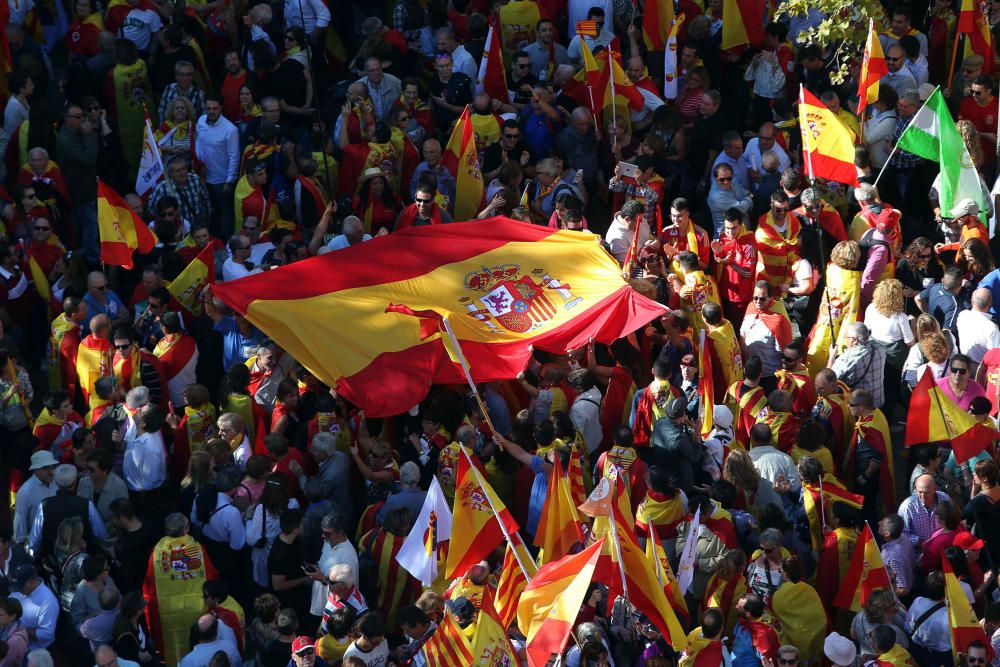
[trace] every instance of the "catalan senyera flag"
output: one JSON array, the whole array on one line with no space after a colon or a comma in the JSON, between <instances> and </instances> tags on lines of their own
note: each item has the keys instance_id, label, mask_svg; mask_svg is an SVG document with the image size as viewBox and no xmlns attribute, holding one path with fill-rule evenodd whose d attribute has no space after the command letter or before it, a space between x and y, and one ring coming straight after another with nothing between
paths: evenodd
<instances>
[{"instance_id":1,"label":"catalan senyera flag","mask_svg":"<svg viewBox=\"0 0 1000 667\"><path fill-rule=\"evenodd\" d=\"M713 419L715 388L711 353L706 342L706 330L701 330L700 335L701 341L699 347L699 363L698 392L701 397L699 410L701 411L701 431L702 437L707 437L714 427Z\"/></svg>"},{"instance_id":2,"label":"catalan senyera flag","mask_svg":"<svg viewBox=\"0 0 1000 667\"><path fill-rule=\"evenodd\" d=\"M962 409L937 386L932 373L925 373L914 388L908 413L904 442L904 447L940 441L951 441L956 460L960 464L979 453L992 442L995 432L981 424L970 414Z\"/></svg>"},{"instance_id":3,"label":"catalan senyera flag","mask_svg":"<svg viewBox=\"0 0 1000 667\"><path fill-rule=\"evenodd\" d=\"M133 266L133 252L137 250L143 254L149 253L155 245L156 237L143 221L132 210L119 194L98 179L97 205L102 263L120 266L130 270Z\"/></svg>"},{"instance_id":4,"label":"catalan senyera flag","mask_svg":"<svg viewBox=\"0 0 1000 667\"><path fill-rule=\"evenodd\" d=\"M202 311L201 292L206 285L215 283L214 247L209 243L168 286L168 290L187 311L196 316L200 315Z\"/></svg>"},{"instance_id":5,"label":"catalan senyera flag","mask_svg":"<svg viewBox=\"0 0 1000 667\"><path fill-rule=\"evenodd\" d=\"M506 549L505 555L497 585L493 603L498 620L503 628L507 628L516 616L518 603L521 595L528 582L525 572L521 567L523 565L527 571L527 575L533 578L538 570L536 565L519 535L515 534Z\"/></svg>"},{"instance_id":6,"label":"catalan senyera flag","mask_svg":"<svg viewBox=\"0 0 1000 667\"><path fill-rule=\"evenodd\" d=\"M430 587L438 578L439 547L451 539L452 513L436 476L433 477L420 512L396 557L398 563L426 587Z\"/></svg>"},{"instance_id":7,"label":"catalan senyera flag","mask_svg":"<svg viewBox=\"0 0 1000 667\"><path fill-rule=\"evenodd\" d=\"M764 24L766 9L764 0L723 0L723 16L721 44L720 48L724 50L748 44L758 48L764 40Z\"/></svg>"},{"instance_id":8,"label":"catalan senyera flag","mask_svg":"<svg viewBox=\"0 0 1000 667\"><path fill-rule=\"evenodd\" d=\"M575 25L576 34L593 38L599 34L599 29L597 21L591 20L578 20Z\"/></svg>"},{"instance_id":9,"label":"catalan senyera flag","mask_svg":"<svg viewBox=\"0 0 1000 667\"><path fill-rule=\"evenodd\" d=\"M660 565L658 558L647 558L646 554L631 537L625 534L619 534L619 539L622 563L627 587L627 599L635 608L647 616L676 651L682 651L686 646L686 636L668 599L664 588L656 576L654 568Z\"/></svg>"},{"instance_id":10,"label":"catalan senyera flag","mask_svg":"<svg viewBox=\"0 0 1000 667\"><path fill-rule=\"evenodd\" d=\"M807 171L815 178L822 178L845 184L858 185L857 173L854 164L854 156L855 150L851 132L831 111L810 92L800 85L799 106L799 122Z\"/></svg>"},{"instance_id":11,"label":"catalan senyera flag","mask_svg":"<svg viewBox=\"0 0 1000 667\"><path fill-rule=\"evenodd\" d=\"M519 664L516 651L513 647L506 633L506 627L501 625L500 621L488 600L484 600L483 606L478 615L478 620L471 644L472 661L465 664L489 667L514 667Z\"/></svg>"},{"instance_id":12,"label":"catalan senyera flag","mask_svg":"<svg viewBox=\"0 0 1000 667\"><path fill-rule=\"evenodd\" d=\"M482 205L484 186L470 113L471 108L467 105L453 129L443 156L443 163L455 177L456 187L454 218L459 221L475 219Z\"/></svg>"},{"instance_id":13,"label":"catalan senyera flag","mask_svg":"<svg viewBox=\"0 0 1000 667\"><path fill-rule=\"evenodd\" d=\"M644 7L642 21L643 38L647 49L651 51L658 51L665 50L670 32L674 22L674 5L672 0L666 1L647 1Z\"/></svg>"},{"instance_id":14,"label":"catalan senyera flag","mask_svg":"<svg viewBox=\"0 0 1000 667\"><path fill-rule=\"evenodd\" d=\"M868 524L866 523L859 536L845 576L833 602L834 606L856 612L861 611L866 604L871 593L877 590L890 589L891 583L876 541Z\"/></svg>"},{"instance_id":15,"label":"catalan senyera flag","mask_svg":"<svg viewBox=\"0 0 1000 667\"><path fill-rule=\"evenodd\" d=\"M486 43L479 69L478 78L477 92L486 92L492 99L496 99L506 104L509 100L506 79L506 75L499 24L495 23L489 27Z\"/></svg>"},{"instance_id":16,"label":"catalan senyera flag","mask_svg":"<svg viewBox=\"0 0 1000 667\"><path fill-rule=\"evenodd\" d=\"M605 545L605 540L601 539L579 553L567 556L541 567L523 592L517 610L518 626L527 638L526 649L529 667L543 667L552 654L563 652L593 576L598 558Z\"/></svg>"},{"instance_id":17,"label":"catalan senyera flag","mask_svg":"<svg viewBox=\"0 0 1000 667\"><path fill-rule=\"evenodd\" d=\"M486 558L506 537L499 521L503 521L508 535L518 532L518 525L496 493L475 467L469 464L468 451L460 455L456 476L454 503L452 513L452 528L446 574L448 578L463 576L470 567Z\"/></svg>"},{"instance_id":18,"label":"catalan senyera flag","mask_svg":"<svg viewBox=\"0 0 1000 667\"><path fill-rule=\"evenodd\" d=\"M453 667L457 665L467 665L472 664L472 652L471 647L462 630L451 612L446 611L436 630L424 644L421 651L428 667Z\"/></svg>"},{"instance_id":19,"label":"catalan senyera flag","mask_svg":"<svg viewBox=\"0 0 1000 667\"><path fill-rule=\"evenodd\" d=\"M942 557L942 568L945 580L945 592L951 636L952 651L958 665L958 653L967 653L969 645L973 642L980 641L988 650L988 662L993 654L992 645L984 630L979 623L977 617L964 592L948 558Z\"/></svg>"},{"instance_id":20,"label":"catalan senyera flag","mask_svg":"<svg viewBox=\"0 0 1000 667\"><path fill-rule=\"evenodd\" d=\"M870 21L869 32L864 52L859 79L858 95L859 99L858 110L858 115L864 118L864 111L867 105L876 103L879 91L879 80L889 72L882 46L874 25L874 17Z\"/></svg>"},{"instance_id":21,"label":"catalan senyera flag","mask_svg":"<svg viewBox=\"0 0 1000 667\"><path fill-rule=\"evenodd\" d=\"M965 55L979 54L984 57L983 74L990 76L993 72L995 60L989 21L985 10L986 4L978 0L962 0L957 23L957 34L968 34L969 38L966 43Z\"/></svg>"},{"instance_id":22,"label":"catalan senyera flag","mask_svg":"<svg viewBox=\"0 0 1000 667\"><path fill-rule=\"evenodd\" d=\"M461 365L452 359L438 331L428 332L421 320L398 312L385 313L388 306L399 301L414 309L432 309L447 317L477 382L512 378L526 366L534 348L562 353L585 346L591 338L607 345L665 312L664 307L637 294L621 277L617 263L589 235L496 218L471 222L410 228L341 250L238 280L212 286L215 294L272 338L322 380L372 416L390 416L404 412L424 398L432 382L451 384L467 382ZM337 311L336 320L324 316ZM387 266L383 257L395 258Z\"/></svg>"},{"instance_id":23,"label":"catalan senyera flag","mask_svg":"<svg viewBox=\"0 0 1000 667\"><path fill-rule=\"evenodd\" d=\"M533 543L542 549L539 562L543 564L557 559L568 553L573 545L583 540L583 536L578 515L571 495L569 479L563 472L560 460L557 455L553 462L548 481L547 493L540 516Z\"/></svg>"}]
</instances>

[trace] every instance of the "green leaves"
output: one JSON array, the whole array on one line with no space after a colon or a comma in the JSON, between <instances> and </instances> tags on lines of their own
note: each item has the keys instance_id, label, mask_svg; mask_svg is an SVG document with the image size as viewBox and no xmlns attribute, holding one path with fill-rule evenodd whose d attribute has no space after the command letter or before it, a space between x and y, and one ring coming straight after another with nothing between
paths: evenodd
<instances>
[{"instance_id":1,"label":"green leaves","mask_svg":"<svg viewBox=\"0 0 1000 667\"><path fill-rule=\"evenodd\" d=\"M844 82L857 68L862 58L870 19L874 16L877 30L883 28L884 14L879 0L854 0L849 5L842 0L786 0L776 9L775 20L784 17L807 18L811 10L823 13L826 17L816 26L800 33L799 42L819 45L826 54L833 53L831 79L836 85Z\"/></svg>"}]
</instances>

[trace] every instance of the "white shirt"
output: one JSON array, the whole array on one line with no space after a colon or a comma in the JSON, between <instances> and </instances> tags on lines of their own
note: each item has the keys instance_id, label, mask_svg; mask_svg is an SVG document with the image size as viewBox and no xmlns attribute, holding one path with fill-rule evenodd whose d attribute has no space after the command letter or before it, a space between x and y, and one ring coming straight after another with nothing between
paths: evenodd
<instances>
[{"instance_id":1,"label":"white shirt","mask_svg":"<svg viewBox=\"0 0 1000 667\"><path fill-rule=\"evenodd\" d=\"M770 445L766 446L754 446L749 453L755 467L761 476L774 484L782 477L790 483L791 492L796 492L801 486L801 480L792 457Z\"/></svg>"},{"instance_id":2,"label":"white shirt","mask_svg":"<svg viewBox=\"0 0 1000 667\"><path fill-rule=\"evenodd\" d=\"M248 460L253 454L253 447L246 435L244 437L240 445L234 450L232 455L234 460L241 470L245 470L246 464Z\"/></svg>"},{"instance_id":3,"label":"white shirt","mask_svg":"<svg viewBox=\"0 0 1000 667\"><path fill-rule=\"evenodd\" d=\"M904 312L899 312L889 316L882 315L873 304L869 304L865 311L864 322L870 329L872 338L886 344L890 344L901 340L908 344L912 343L915 339L912 327L907 316Z\"/></svg>"},{"instance_id":4,"label":"white shirt","mask_svg":"<svg viewBox=\"0 0 1000 667\"><path fill-rule=\"evenodd\" d=\"M45 486L33 473L17 492L15 499L15 510L12 533L12 538L15 543L26 541L39 509L43 500L55 495L56 488L53 482Z\"/></svg>"},{"instance_id":5,"label":"white shirt","mask_svg":"<svg viewBox=\"0 0 1000 667\"><path fill-rule=\"evenodd\" d=\"M983 358L987 351L1000 346L1000 330L987 313L971 310L963 310L957 315L956 324L960 350L976 363L981 363Z\"/></svg>"},{"instance_id":6,"label":"white shirt","mask_svg":"<svg viewBox=\"0 0 1000 667\"><path fill-rule=\"evenodd\" d=\"M239 132L235 125L222 115L215 123L209 123L206 113L197 120L196 151L198 158L205 164L206 170L205 183L213 185L235 183L238 179L238 169L241 156L240 151Z\"/></svg>"},{"instance_id":7,"label":"white shirt","mask_svg":"<svg viewBox=\"0 0 1000 667\"><path fill-rule=\"evenodd\" d=\"M342 234L333 238L324 246L320 248L318 254L325 254L325 252L329 252L350 247L350 243L348 240L346 235ZM372 239L371 234L363 234L362 242L368 241Z\"/></svg>"},{"instance_id":8,"label":"white shirt","mask_svg":"<svg viewBox=\"0 0 1000 667\"><path fill-rule=\"evenodd\" d=\"M924 54L920 53L915 61L911 61L907 60L906 66L914 77L919 86L929 81L929 64Z\"/></svg>"},{"instance_id":9,"label":"white shirt","mask_svg":"<svg viewBox=\"0 0 1000 667\"><path fill-rule=\"evenodd\" d=\"M461 72L467 75L474 86L478 79L478 65L469 53L465 50L464 46L460 45L451 53L453 64L453 72Z\"/></svg>"},{"instance_id":10,"label":"white shirt","mask_svg":"<svg viewBox=\"0 0 1000 667\"><path fill-rule=\"evenodd\" d=\"M295 27L303 28L307 36L311 36L316 28L324 28L329 25L331 18L330 12L323 0L285 0L284 7L285 31Z\"/></svg>"},{"instance_id":11,"label":"white shirt","mask_svg":"<svg viewBox=\"0 0 1000 667\"><path fill-rule=\"evenodd\" d=\"M227 258L223 264L223 282L234 280L248 276L259 271L256 270L252 271L248 270L245 265L236 262L231 258Z\"/></svg>"},{"instance_id":12,"label":"white shirt","mask_svg":"<svg viewBox=\"0 0 1000 667\"><path fill-rule=\"evenodd\" d=\"M356 549L347 539L332 547L324 540L321 556L317 564L317 568L323 575L327 575L332 567L339 564L345 564L350 566L356 576L358 572L358 557ZM322 582L314 581L312 586L310 608L310 613L315 616L322 617L328 597L328 587L325 580Z\"/></svg>"},{"instance_id":13,"label":"white shirt","mask_svg":"<svg viewBox=\"0 0 1000 667\"><path fill-rule=\"evenodd\" d=\"M29 652L34 650L47 648L54 642L56 626L60 610L59 602L53 593L44 583L41 583L27 596L19 592L13 592L11 596L21 603L23 613L20 619L26 628L35 630L36 638L29 640L28 647Z\"/></svg>"},{"instance_id":14,"label":"white shirt","mask_svg":"<svg viewBox=\"0 0 1000 667\"><path fill-rule=\"evenodd\" d=\"M29 538L29 543L32 553L36 558L40 556L39 553L42 541L42 532L44 524L44 506L40 505L35 515L34 521L31 527ZM103 540L107 539L107 532L104 523L96 509L95 505L92 501L88 501L88 519L91 525L91 529L93 536L99 540Z\"/></svg>"},{"instance_id":15,"label":"white shirt","mask_svg":"<svg viewBox=\"0 0 1000 667\"><path fill-rule=\"evenodd\" d=\"M132 439L126 439L126 444L123 465L123 474L126 485L130 491L149 491L159 488L164 484L166 477L166 454L163 443L162 436L159 432L148 432Z\"/></svg>"},{"instance_id":16,"label":"white shirt","mask_svg":"<svg viewBox=\"0 0 1000 667\"><path fill-rule=\"evenodd\" d=\"M755 137L747 142L744 152L741 158L748 168L758 172L762 172L762 151L760 150L759 139ZM787 153L782 146L775 142L769 150L775 154L779 161L778 172L783 172L791 166L790 159Z\"/></svg>"},{"instance_id":17,"label":"white shirt","mask_svg":"<svg viewBox=\"0 0 1000 667\"><path fill-rule=\"evenodd\" d=\"M614 13L614 6L612 0L569 0L567 4L568 23L567 28L567 36L571 39L576 36L576 22L583 20L587 20L588 13L592 7L600 7L605 11L604 22L606 27L612 24Z\"/></svg>"},{"instance_id":18,"label":"white shirt","mask_svg":"<svg viewBox=\"0 0 1000 667\"><path fill-rule=\"evenodd\" d=\"M236 644L217 635L217 639L211 642L197 645L177 663L179 667L202 667L209 664L213 655L219 651L225 652L229 657L231 667L241 667L242 663ZM223 622L219 621L220 627Z\"/></svg>"},{"instance_id":19,"label":"white shirt","mask_svg":"<svg viewBox=\"0 0 1000 667\"><path fill-rule=\"evenodd\" d=\"M243 515L233 503L229 496L220 492L217 497L216 506L214 512L202 529L203 533L207 538L221 542L226 542L234 550L241 550L246 544L246 536ZM203 525L197 516L197 500L192 506L190 521L197 526ZM225 508L226 505L232 505L232 508Z\"/></svg>"},{"instance_id":20,"label":"white shirt","mask_svg":"<svg viewBox=\"0 0 1000 667\"><path fill-rule=\"evenodd\" d=\"M765 375L772 374L780 368L780 361L781 349L771 331L759 317L745 317L740 329L740 334L744 342L746 357L756 354L760 357L763 365L763 371Z\"/></svg>"},{"instance_id":21,"label":"white shirt","mask_svg":"<svg viewBox=\"0 0 1000 667\"><path fill-rule=\"evenodd\" d=\"M616 216L612 221L605 236L605 240L609 247L611 253L619 263L624 263L635 236L635 229L630 229ZM649 227L643 219L639 231L637 253L650 237Z\"/></svg>"},{"instance_id":22,"label":"white shirt","mask_svg":"<svg viewBox=\"0 0 1000 667\"><path fill-rule=\"evenodd\" d=\"M352 642L344 653L344 658L351 657L356 657L362 660L367 667L382 667L388 664L389 652L387 641L384 640L372 650L368 652L364 652L356 646L356 642Z\"/></svg>"},{"instance_id":23,"label":"white shirt","mask_svg":"<svg viewBox=\"0 0 1000 667\"><path fill-rule=\"evenodd\" d=\"M600 390L596 386L577 396L570 409L570 418L574 427L582 433L588 452L592 454L600 444L603 436L600 420L600 409L602 397Z\"/></svg>"},{"instance_id":24,"label":"white shirt","mask_svg":"<svg viewBox=\"0 0 1000 667\"><path fill-rule=\"evenodd\" d=\"M134 43L139 51L148 51L153 35L161 30L163 26L158 13L152 10L134 8L128 13L121 26L122 36Z\"/></svg>"}]
</instances>

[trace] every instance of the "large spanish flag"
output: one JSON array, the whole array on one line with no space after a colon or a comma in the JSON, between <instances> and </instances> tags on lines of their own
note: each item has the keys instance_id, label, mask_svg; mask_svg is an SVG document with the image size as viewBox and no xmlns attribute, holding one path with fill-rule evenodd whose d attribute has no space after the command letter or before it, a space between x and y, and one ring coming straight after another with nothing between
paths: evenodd
<instances>
[{"instance_id":1,"label":"large spanish flag","mask_svg":"<svg viewBox=\"0 0 1000 667\"><path fill-rule=\"evenodd\" d=\"M563 652L592 579L598 558L605 543L605 539L601 539L579 553L567 556L541 567L523 592L518 607L518 626L527 638L526 649L529 667L539 667L546 665L551 655Z\"/></svg>"},{"instance_id":2,"label":"large spanish flag","mask_svg":"<svg viewBox=\"0 0 1000 667\"><path fill-rule=\"evenodd\" d=\"M996 432L979 423L972 415L962 409L938 387L931 373L925 373L914 388L908 413L904 442L905 447L940 441L951 441L957 463L960 464L982 451L992 442Z\"/></svg>"},{"instance_id":3,"label":"large spanish flag","mask_svg":"<svg viewBox=\"0 0 1000 667\"><path fill-rule=\"evenodd\" d=\"M989 21L984 11L986 3L975 0L962 0L957 23L957 34L969 34L965 49L965 55L979 54L984 57L983 74L991 75L993 71L995 60Z\"/></svg>"},{"instance_id":4,"label":"large spanish flag","mask_svg":"<svg viewBox=\"0 0 1000 667\"><path fill-rule=\"evenodd\" d=\"M891 584L878 546L867 522L862 529L852 555L847 571L836 596L832 602L835 607L857 612L862 610L872 592L883 589L891 589Z\"/></svg>"},{"instance_id":5,"label":"large spanish flag","mask_svg":"<svg viewBox=\"0 0 1000 667\"><path fill-rule=\"evenodd\" d=\"M805 163L808 173L815 178L822 178L845 184L858 185L857 173L854 164L855 149L851 131L818 99L810 92L800 85L799 108L799 119Z\"/></svg>"},{"instance_id":6,"label":"large spanish flag","mask_svg":"<svg viewBox=\"0 0 1000 667\"><path fill-rule=\"evenodd\" d=\"M187 311L196 316L200 315L202 311L202 303L200 299L200 295L204 286L215 282L214 258L214 247L210 242L193 260L168 286L168 290Z\"/></svg>"},{"instance_id":7,"label":"large spanish flag","mask_svg":"<svg viewBox=\"0 0 1000 667\"><path fill-rule=\"evenodd\" d=\"M674 23L674 3L670 1L654 1L645 3L642 19L643 39L648 51L661 51L665 50L668 38Z\"/></svg>"},{"instance_id":8,"label":"large spanish flag","mask_svg":"<svg viewBox=\"0 0 1000 667\"><path fill-rule=\"evenodd\" d=\"M467 105L453 129L443 156L443 163L455 177L456 191L454 218L460 221L474 219L481 209L484 191L484 186L470 113L471 108Z\"/></svg>"},{"instance_id":9,"label":"large spanish flag","mask_svg":"<svg viewBox=\"0 0 1000 667\"><path fill-rule=\"evenodd\" d=\"M606 345L666 312L662 306L637 294L621 277L619 267L590 234L560 230L499 218L470 222L410 228L338 251L214 287L214 292L235 311L245 316L321 379L372 416L388 416L404 412L424 398L431 383L466 383L461 365L451 358L438 331L421 339L422 320L385 309L400 302L414 309L434 310L448 318L477 382L512 378L525 367L533 348L559 353L584 347L591 338Z\"/></svg>"},{"instance_id":10,"label":"large spanish flag","mask_svg":"<svg viewBox=\"0 0 1000 667\"><path fill-rule=\"evenodd\" d=\"M132 253L137 250L142 254L150 253L156 242L156 237L141 219L132 210L120 195L98 179L98 195L97 204L102 263L120 266L126 269L131 269L133 265Z\"/></svg>"},{"instance_id":11,"label":"large spanish flag","mask_svg":"<svg viewBox=\"0 0 1000 667\"><path fill-rule=\"evenodd\" d=\"M762 44L764 36L765 6L764 0L723 0L723 11L722 33L720 49L724 50L749 44L757 48Z\"/></svg>"},{"instance_id":12,"label":"large spanish flag","mask_svg":"<svg viewBox=\"0 0 1000 667\"><path fill-rule=\"evenodd\" d=\"M858 95L859 99L858 108L858 114L863 120L865 107L869 104L873 104L877 101L879 90L879 80L888 73L888 68L884 53L877 33L874 26L874 17L870 21L869 32L865 48L859 79Z\"/></svg>"}]
</instances>

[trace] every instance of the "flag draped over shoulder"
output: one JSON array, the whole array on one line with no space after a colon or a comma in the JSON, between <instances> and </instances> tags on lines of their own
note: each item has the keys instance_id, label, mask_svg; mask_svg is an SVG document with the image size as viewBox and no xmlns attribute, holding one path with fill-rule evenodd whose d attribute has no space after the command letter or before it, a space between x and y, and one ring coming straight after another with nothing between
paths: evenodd
<instances>
[{"instance_id":1,"label":"flag draped over shoulder","mask_svg":"<svg viewBox=\"0 0 1000 667\"><path fill-rule=\"evenodd\" d=\"M533 348L561 353L585 346L591 338L607 345L665 312L664 307L636 293L621 277L619 265L588 235L496 218L471 222L411 228L328 254L213 287L216 295L283 347L315 375L372 416L389 416L404 412L424 398L431 383L466 383L461 365L450 356L439 332L421 338L422 320L385 310L400 300L412 309L431 309L447 317L477 382L512 378L525 367Z\"/></svg>"},{"instance_id":2,"label":"flag draped over shoulder","mask_svg":"<svg viewBox=\"0 0 1000 667\"><path fill-rule=\"evenodd\" d=\"M723 0L723 9L722 33L720 49L724 50L748 44L758 48L763 41L764 33L765 0Z\"/></svg>"},{"instance_id":3,"label":"flag draped over shoulder","mask_svg":"<svg viewBox=\"0 0 1000 667\"><path fill-rule=\"evenodd\" d=\"M876 542L870 528L866 522L859 536L845 576L833 601L833 606L855 612L861 611L865 607L872 592L891 588L889 577Z\"/></svg>"},{"instance_id":4,"label":"flag draped over shoulder","mask_svg":"<svg viewBox=\"0 0 1000 667\"><path fill-rule=\"evenodd\" d=\"M187 311L196 316L200 315L202 311L202 303L200 299L200 295L205 285L215 283L214 255L214 247L210 242L168 286L168 290Z\"/></svg>"},{"instance_id":5,"label":"flag draped over shoulder","mask_svg":"<svg viewBox=\"0 0 1000 667\"><path fill-rule=\"evenodd\" d=\"M972 642L979 641L988 649L988 662L992 654L992 644L980 624L953 570L950 560L946 557L941 559L945 582L945 592L951 636L952 651L958 664L958 653L967 653L969 646Z\"/></svg>"},{"instance_id":6,"label":"flag draped over shoulder","mask_svg":"<svg viewBox=\"0 0 1000 667\"><path fill-rule=\"evenodd\" d=\"M505 538L504 531L499 522L503 521L508 534L517 533L518 525L506 507L486 480L482 478L477 468L469 464L468 452L463 452L459 458L455 482L455 495L452 516L452 526L446 576L450 578L464 575L468 568L486 558Z\"/></svg>"},{"instance_id":7,"label":"flag draped over shoulder","mask_svg":"<svg viewBox=\"0 0 1000 667\"><path fill-rule=\"evenodd\" d=\"M467 105L454 127L443 155L443 163L456 180L454 217L457 221L473 220L481 208L484 190L483 176L481 170L470 113L471 108Z\"/></svg>"},{"instance_id":8,"label":"flag draped over shoulder","mask_svg":"<svg viewBox=\"0 0 1000 667\"><path fill-rule=\"evenodd\" d=\"M116 265L130 270L133 266L132 253L137 250L142 254L149 253L155 245L156 237L141 219L132 210L120 195L98 179L97 206L101 253L101 261L106 264Z\"/></svg>"},{"instance_id":9,"label":"flag draped over shoulder","mask_svg":"<svg viewBox=\"0 0 1000 667\"><path fill-rule=\"evenodd\" d=\"M525 588L518 606L518 626L527 638L526 649L529 667L543 667L553 653L560 653L564 650L590 583L600 554L605 545L605 539L601 539L579 553L563 557L540 568L530 584Z\"/></svg>"},{"instance_id":10,"label":"flag draped over shoulder","mask_svg":"<svg viewBox=\"0 0 1000 667\"><path fill-rule=\"evenodd\" d=\"M822 178L845 184L858 185L856 169L854 165L855 148L850 130L817 97L800 85L799 108L799 122L807 171L815 178Z\"/></svg>"},{"instance_id":11,"label":"flag draped over shoulder","mask_svg":"<svg viewBox=\"0 0 1000 667\"><path fill-rule=\"evenodd\" d=\"M420 512L396 557L397 562L415 578L421 581L426 587L430 587L438 578L438 549L441 544L451 539L452 514L436 476L433 477Z\"/></svg>"},{"instance_id":12,"label":"flag draped over shoulder","mask_svg":"<svg viewBox=\"0 0 1000 667\"><path fill-rule=\"evenodd\" d=\"M859 101L857 114L864 119L864 111L867 105L876 103L879 91L879 80L888 73L888 68L878 34L875 29L874 18L870 20L869 32L866 44L859 79L858 95Z\"/></svg>"},{"instance_id":13,"label":"flag draped over shoulder","mask_svg":"<svg viewBox=\"0 0 1000 667\"><path fill-rule=\"evenodd\" d=\"M921 444L943 441L951 441L957 464L960 464L979 453L991 443L996 433L979 422L970 414L962 409L937 386L932 373L926 372L918 382L913 391L910 405L908 409L904 446L908 447Z\"/></svg>"},{"instance_id":14,"label":"flag draped over shoulder","mask_svg":"<svg viewBox=\"0 0 1000 667\"><path fill-rule=\"evenodd\" d=\"M962 198L969 198L977 202L982 212L986 210L980 178L939 87L934 92L916 114L900 137L897 145L898 149L938 163L940 168L939 202L942 211L950 211Z\"/></svg>"}]
</instances>

